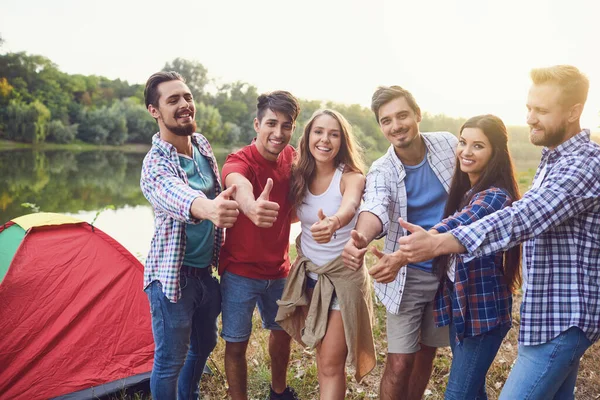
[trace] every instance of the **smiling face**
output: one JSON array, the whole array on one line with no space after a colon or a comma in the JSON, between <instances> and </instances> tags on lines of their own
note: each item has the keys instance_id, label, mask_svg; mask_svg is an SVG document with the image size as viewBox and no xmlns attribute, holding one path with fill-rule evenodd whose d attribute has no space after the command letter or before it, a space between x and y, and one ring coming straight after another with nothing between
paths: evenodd
<instances>
[{"instance_id":1,"label":"smiling face","mask_svg":"<svg viewBox=\"0 0 600 400\"><path fill-rule=\"evenodd\" d=\"M530 140L532 144L552 148L556 147L567 139L567 127L570 111L568 107L564 107L560 102L561 96L561 89L556 85L547 82L546 84L534 85L530 89L527 102L527 123L530 128Z\"/></svg>"},{"instance_id":2,"label":"smiling face","mask_svg":"<svg viewBox=\"0 0 600 400\"><path fill-rule=\"evenodd\" d=\"M467 127L462 130L457 149L457 156L461 171L467 174L472 187L475 184L486 168L493 155L493 150L492 145L487 137L480 128Z\"/></svg>"},{"instance_id":3,"label":"smiling face","mask_svg":"<svg viewBox=\"0 0 600 400\"><path fill-rule=\"evenodd\" d=\"M186 84L179 80L173 80L161 83L156 87L159 95L157 108L151 104L147 107L151 114L158 122L161 132L166 131L178 136L190 136L196 131L195 112L195 107L192 94Z\"/></svg>"},{"instance_id":4,"label":"smiling face","mask_svg":"<svg viewBox=\"0 0 600 400\"><path fill-rule=\"evenodd\" d=\"M378 115L381 130L388 141L397 149L407 149L411 147L419 136L419 129L418 125L421 120L421 115L416 113L409 105L405 97L398 97L384 104L379 108Z\"/></svg>"},{"instance_id":5,"label":"smiling face","mask_svg":"<svg viewBox=\"0 0 600 400\"><path fill-rule=\"evenodd\" d=\"M290 141L295 126L290 117L280 112L275 112L268 108L260 121L255 117L254 124L254 128L257 134L256 145L258 151L264 158L271 161L275 161L280 153L281 153Z\"/></svg>"},{"instance_id":6,"label":"smiling face","mask_svg":"<svg viewBox=\"0 0 600 400\"><path fill-rule=\"evenodd\" d=\"M309 134L309 151L314 158L316 163L333 164L342 144L342 129L338 121L328 114L322 114L314 119Z\"/></svg>"}]
</instances>

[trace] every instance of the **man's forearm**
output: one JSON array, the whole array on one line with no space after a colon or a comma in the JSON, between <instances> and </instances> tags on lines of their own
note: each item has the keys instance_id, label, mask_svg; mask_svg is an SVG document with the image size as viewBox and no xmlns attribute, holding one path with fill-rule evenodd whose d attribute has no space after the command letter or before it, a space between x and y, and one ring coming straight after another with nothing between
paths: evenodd
<instances>
[{"instance_id":1,"label":"man's forearm","mask_svg":"<svg viewBox=\"0 0 600 400\"><path fill-rule=\"evenodd\" d=\"M467 252L467 249L462 245L458 239L449 232L441 234L434 235L435 245L435 255L438 256L452 254L458 254Z\"/></svg>"},{"instance_id":2,"label":"man's forearm","mask_svg":"<svg viewBox=\"0 0 600 400\"><path fill-rule=\"evenodd\" d=\"M232 173L226 176L226 186L229 187L234 184L238 187L233 197L237 202L240 210L243 214L247 215L255 201L252 184L244 177L240 174L236 173Z\"/></svg>"},{"instance_id":3,"label":"man's forearm","mask_svg":"<svg viewBox=\"0 0 600 400\"><path fill-rule=\"evenodd\" d=\"M383 226L381 222L378 217L371 213L367 211L360 213L358 219L355 230L362 234L366 239L368 244L369 243L382 232Z\"/></svg>"}]
</instances>

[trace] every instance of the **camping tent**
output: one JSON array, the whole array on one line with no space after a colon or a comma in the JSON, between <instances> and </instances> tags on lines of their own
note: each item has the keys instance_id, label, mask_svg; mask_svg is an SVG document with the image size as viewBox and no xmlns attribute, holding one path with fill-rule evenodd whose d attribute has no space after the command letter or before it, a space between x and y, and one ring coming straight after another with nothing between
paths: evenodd
<instances>
[{"instance_id":1,"label":"camping tent","mask_svg":"<svg viewBox=\"0 0 600 400\"><path fill-rule=\"evenodd\" d=\"M0 399L45 399L57 397L72 399L99 397L148 379L152 366L154 347L148 301L142 289L143 267L138 260L112 238L86 222L58 214L40 213L16 218L0 227Z\"/></svg>"}]
</instances>

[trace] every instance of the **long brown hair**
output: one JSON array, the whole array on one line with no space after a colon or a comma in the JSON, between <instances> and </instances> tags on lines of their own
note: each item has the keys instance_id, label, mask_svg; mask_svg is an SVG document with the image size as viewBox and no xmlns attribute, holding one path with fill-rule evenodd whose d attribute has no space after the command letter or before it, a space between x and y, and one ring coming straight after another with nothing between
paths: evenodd
<instances>
[{"instance_id":1,"label":"long brown hair","mask_svg":"<svg viewBox=\"0 0 600 400\"><path fill-rule=\"evenodd\" d=\"M445 218L468 205L474 195L493 186L503 189L507 192L513 202L519 199L520 195L515 176L514 168L508 147L508 132L501 119L493 115L488 114L473 117L466 121L460 129L461 135L465 128L477 128L481 130L491 143L492 151L491 157L483 172L477 181L472 187L467 173L461 171L458 157L444 213ZM513 292L521 285L521 272L520 268L521 258L521 246L517 245L504 253L503 272L509 287ZM448 256L436 258L436 266L442 267L444 277L448 266Z\"/></svg>"},{"instance_id":2,"label":"long brown hair","mask_svg":"<svg viewBox=\"0 0 600 400\"><path fill-rule=\"evenodd\" d=\"M303 133L298 142L296 155L292 167L292 175L289 196L295 208L300 206L306 194L309 185L314 177L316 170L316 162L309 148L309 138L311 130L315 120L322 115L327 115L333 118L338 122L341 132L341 143L339 151L334 160L336 168L342 162L345 166L345 170L364 173L364 164L362 156L362 150L355 138L350 124L339 112L329 109L324 109L315 111L306 125Z\"/></svg>"}]
</instances>

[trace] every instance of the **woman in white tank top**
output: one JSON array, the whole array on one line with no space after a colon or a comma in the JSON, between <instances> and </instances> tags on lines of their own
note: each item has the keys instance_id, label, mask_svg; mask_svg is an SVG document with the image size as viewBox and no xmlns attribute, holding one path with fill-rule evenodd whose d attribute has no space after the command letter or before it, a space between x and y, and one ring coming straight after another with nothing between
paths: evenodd
<instances>
[{"instance_id":1,"label":"woman in white tank top","mask_svg":"<svg viewBox=\"0 0 600 400\"><path fill-rule=\"evenodd\" d=\"M296 213L302 225L301 242L302 253L316 265L321 266L340 256L354 226L365 183L362 158L349 123L339 112L325 109L316 111L307 124L298 145L297 154L292 171L292 181L290 193L295 204ZM344 399L346 388L345 364L347 353L347 349L341 315L335 296L330 309L327 324L327 330L321 343L317 348L317 361L320 399ZM310 273L308 282L314 286L319 275Z\"/></svg>"}]
</instances>

